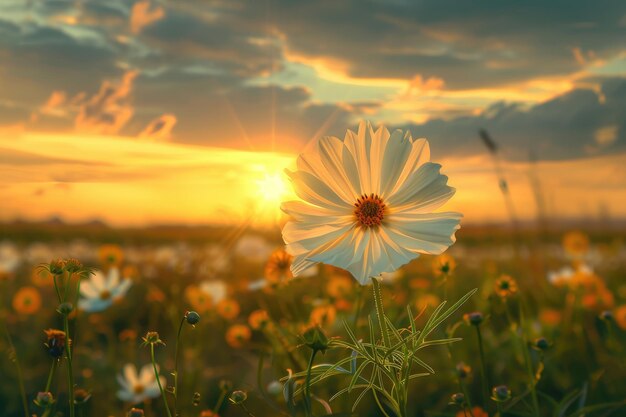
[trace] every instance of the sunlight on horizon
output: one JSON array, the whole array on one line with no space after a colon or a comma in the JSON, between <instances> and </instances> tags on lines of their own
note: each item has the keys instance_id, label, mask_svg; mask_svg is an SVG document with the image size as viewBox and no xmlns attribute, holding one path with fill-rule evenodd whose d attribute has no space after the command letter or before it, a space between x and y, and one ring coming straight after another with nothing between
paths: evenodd
<instances>
[{"instance_id":1,"label":"sunlight on horizon","mask_svg":"<svg viewBox=\"0 0 626 417\"><path fill-rule=\"evenodd\" d=\"M248 224L259 227L275 226L281 221L280 201L296 198L283 171L295 164L296 155L273 152L257 152L163 142L152 142L122 137L24 133L0 139L0 197L4 202L0 217L4 222L16 219L45 220L55 215L72 222L100 219L113 225L146 225L158 223L206 224ZM593 218L609 214L614 218L626 218L626 197L622 159L617 155L565 161L546 161L535 164L507 162L504 167L518 215L521 220L533 220L538 211L531 180L532 175L538 177L544 201L544 215L553 218ZM449 183L457 189L457 196L440 210L455 210L464 213L464 223L506 222L508 218L490 158L485 156L436 158L443 166L443 172L449 176ZM437 149L437 155L445 154L445 149ZM430 147L437 148L436 141Z\"/></svg>"}]
</instances>

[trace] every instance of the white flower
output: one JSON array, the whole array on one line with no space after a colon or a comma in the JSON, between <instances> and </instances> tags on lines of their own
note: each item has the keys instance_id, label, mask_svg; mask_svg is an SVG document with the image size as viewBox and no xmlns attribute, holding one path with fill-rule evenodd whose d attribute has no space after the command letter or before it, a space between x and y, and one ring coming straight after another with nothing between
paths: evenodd
<instances>
[{"instance_id":1,"label":"white flower","mask_svg":"<svg viewBox=\"0 0 626 417\"><path fill-rule=\"evenodd\" d=\"M117 374L117 380L121 388L117 393L117 396L120 400L130 402L134 404L140 403L148 399L160 397L160 391L155 376L152 364L144 365L138 375L136 367L132 364L126 364L123 369L123 374ZM162 386L166 385L166 378L161 374L159 378ZM157 364L157 370L159 369Z\"/></svg>"},{"instance_id":2,"label":"white flower","mask_svg":"<svg viewBox=\"0 0 626 417\"><path fill-rule=\"evenodd\" d=\"M210 297L215 304L225 299L228 294L228 287L223 281L215 280L200 282L199 289Z\"/></svg>"},{"instance_id":3,"label":"white flower","mask_svg":"<svg viewBox=\"0 0 626 417\"><path fill-rule=\"evenodd\" d=\"M4 241L0 243L0 274L8 274L12 273L16 270L19 265L21 261L20 253L14 244L8 241Z\"/></svg>"},{"instance_id":4,"label":"white flower","mask_svg":"<svg viewBox=\"0 0 626 417\"><path fill-rule=\"evenodd\" d=\"M234 249L234 253L238 256L246 259L251 262L260 263L266 261L274 249L263 237L255 235L244 235L236 242Z\"/></svg>"},{"instance_id":5,"label":"white flower","mask_svg":"<svg viewBox=\"0 0 626 417\"><path fill-rule=\"evenodd\" d=\"M289 253L293 255L292 272L297 275L313 263L322 262L349 270L360 283L365 284L370 278L385 272L391 272L423 253L440 255L455 241L454 233L459 227L461 214L452 212L432 213L453 195L455 190L447 185L447 177L440 172L441 165L430 162L429 143L424 139L413 140L408 132L397 130L390 135L384 126L374 131L369 123L361 122L357 133L348 130L343 141L335 137L323 137L313 152L299 155L296 172L288 172L296 193L303 201L284 202L281 207L290 217L283 229L283 237Z\"/></svg>"},{"instance_id":6,"label":"white flower","mask_svg":"<svg viewBox=\"0 0 626 417\"><path fill-rule=\"evenodd\" d=\"M130 279L124 279L120 280L120 274L118 268L111 268L106 278L103 272L97 271L87 279L81 282L80 290L81 298L79 301L79 308L87 312L100 312L111 306L113 302L121 298L125 295L132 283Z\"/></svg>"}]
</instances>

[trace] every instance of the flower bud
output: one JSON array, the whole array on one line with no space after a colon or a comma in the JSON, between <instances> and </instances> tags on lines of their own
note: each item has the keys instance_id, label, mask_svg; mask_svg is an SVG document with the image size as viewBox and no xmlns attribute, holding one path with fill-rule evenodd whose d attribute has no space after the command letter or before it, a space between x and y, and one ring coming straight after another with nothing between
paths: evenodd
<instances>
[{"instance_id":1,"label":"flower bud","mask_svg":"<svg viewBox=\"0 0 626 417\"><path fill-rule=\"evenodd\" d=\"M230 397L230 401L234 404L240 404L244 403L247 399L247 394L245 391L237 390L232 393Z\"/></svg>"},{"instance_id":2,"label":"flower bud","mask_svg":"<svg viewBox=\"0 0 626 417\"><path fill-rule=\"evenodd\" d=\"M200 316L197 312L193 311L189 311L185 313L185 318L188 324L189 324L193 326L197 324L200 320Z\"/></svg>"},{"instance_id":3,"label":"flower bud","mask_svg":"<svg viewBox=\"0 0 626 417\"><path fill-rule=\"evenodd\" d=\"M71 273L77 272L83 269L83 266L81 262L76 259L72 258L65 260L65 270Z\"/></svg>"},{"instance_id":4,"label":"flower bud","mask_svg":"<svg viewBox=\"0 0 626 417\"><path fill-rule=\"evenodd\" d=\"M272 381L268 384L266 389L269 394L274 395L278 395L282 393L283 389L283 385L280 381L275 380L273 381Z\"/></svg>"},{"instance_id":5,"label":"flower bud","mask_svg":"<svg viewBox=\"0 0 626 417\"><path fill-rule=\"evenodd\" d=\"M483 314L480 312L471 312L473 313L468 313L464 315L464 320L470 325L478 326L479 325L483 322L484 318Z\"/></svg>"},{"instance_id":6,"label":"flower bud","mask_svg":"<svg viewBox=\"0 0 626 417\"><path fill-rule=\"evenodd\" d=\"M462 393L456 393L451 396L451 403L456 405L461 406L465 403L465 395Z\"/></svg>"},{"instance_id":7,"label":"flower bud","mask_svg":"<svg viewBox=\"0 0 626 417\"><path fill-rule=\"evenodd\" d=\"M535 350L543 351L547 350L550 346L550 344L546 338L542 337L535 339L532 346Z\"/></svg>"},{"instance_id":8,"label":"flower bud","mask_svg":"<svg viewBox=\"0 0 626 417\"><path fill-rule=\"evenodd\" d=\"M226 392L230 392L232 389L232 382L228 380L224 379L222 380L220 380L219 385L220 390Z\"/></svg>"},{"instance_id":9,"label":"flower bud","mask_svg":"<svg viewBox=\"0 0 626 417\"><path fill-rule=\"evenodd\" d=\"M76 388L74 392L74 403L77 404L83 404L87 402L91 397L91 393L84 389L80 388Z\"/></svg>"},{"instance_id":10,"label":"flower bud","mask_svg":"<svg viewBox=\"0 0 626 417\"><path fill-rule=\"evenodd\" d=\"M144 411L141 409L136 408L132 408L128 411L127 416L128 417L144 417Z\"/></svg>"},{"instance_id":11,"label":"flower bud","mask_svg":"<svg viewBox=\"0 0 626 417\"><path fill-rule=\"evenodd\" d=\"M49 329L44 331L45 335L46 333L47 340L44 344L48 350L48 352L51 356L55 358L59 358L63 356L65 349L67 341L66 334L64 331L53 329Z\"/></svg>"},{"instance_id":12,"label":"flower bud","mask_svg":"<svg viewBox=\"0 0 626 417\"><path fill-rule=\"evenodd\" d=\"M73 310L74 309L72 303L66 302L63 303L58 306L57 311L58 312L63 315L69 315Z\"/></svg>"},{"instance_id":13,"label":"flower bud","mask_svg":"<svg viewBox=\"0 0 626 417\"><path fill-rule=\"evenodd\" d=\"M56 259L51 261L48 267L49 270L51 274L56 275L62 275L65 269L65 263L66 262L61 259Z\"/></svg>"},{"instance_id":14,"label":"flower bud","mask_svg":"<svg viewBox=\"0 0 626 417\"><path fill-rule=\"evenodd\" d=\"M471 372L471 367L467 365L463 362L459 362L456 366L456 370L457 376L461 379L465 379Z\"/></svg>"},{"instance_id":15,"label":"flower bud","mask_svg":"<svg viewBox=\"0 0 626 417\"><path fill-rule=\"evenodd\" d=\"M305 345L315 351L321 351L323 354L328 349L329 345L329 340L327 336L321 327L317 326L313 326L306 330L302 336Z\"/></svg>"},{"instance_id":16,"label":"flower bud","mask_svg":"<svg viewBox=\"0 0 626 417\"><path fill-rule=\"evenodd\" d=\"M497 386L492 389L492 399L497 402L503 402L509 400L511 397L511 392L509 388L505 385L499 385L501 386Z\"/></svg>"},{"instance_id":17,"label":"flower bud","mask_svg":"<svg viewBox=\"0 0 626 417\"><path fill-rule=\"evenodd\" d=\"M53 396L52 393L48 392L39 392L34 400L34 403L39 406L43 408L46 408L54 404L55 401Z\"/></svg>"},{"instance_id":18,"label":"flower bud","mask_svg":"<svg viewBox=\"0 0 626 417\"><path fill-rule=\"evenodd\" d=\"M160 344L165 345L165 343L160 339L159 334L158 332L150 331L148 332L147 332L145 337L143 337L144 345L149 345L147 344L153 345Z\"/></svg>"},{"instance_id":19,"label":"flower bud","mask_svg":"<svg viewBox=\"0 0 626 417\"><path fill-rule=\"evenodd\" d=\"M610 321L614 319L614 317L613 312L609 310L604 310L606 311L602 311L599 316L600 319L606 321Z\"/></svg>"}]
</instances>

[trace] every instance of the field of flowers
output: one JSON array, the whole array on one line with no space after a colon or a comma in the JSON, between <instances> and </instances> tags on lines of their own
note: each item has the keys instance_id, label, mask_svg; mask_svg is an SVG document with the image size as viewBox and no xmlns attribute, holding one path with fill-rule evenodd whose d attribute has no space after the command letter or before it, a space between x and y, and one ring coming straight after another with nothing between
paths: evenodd
<instances>
[{"instance_id":1,"label":"field of flowers","mask_svg":"<svg viewBox=\"0 0 626 417\"><path fill-rule=\"evenodd\" d=\"M1 344L0 415L69 415L67 368L63 322L53 280L56 259L75 258L94 272L81 282L81 297L75 302L76 276L70 283L67 299L79 307L68 312L76 416L124 416L133 407L144 409L146 415L167 415L151 362L151 345L172 415L175 407L181 416L257 416L304 415L307 411L302 389L313 340L331 345L315 355L312 382L333 364L347 357L332 377L311 385L312 415L349 415L358 398L353 416L384 416L375 403L379 401L358 377L351 390L329 399L348 387L362 360L355 364L344 342L380 343L371 286L360 286L349 274L338 268L320 265L293 279L289 270L290 257L283 251L279 234L217 230L194 236L190 231L90 232L84 228L6 227L0 250L2 339ZM458 232L458 242L443 255L421 257L392 274L384 274L380 288L386 316L397 329L409 328L408 304L417 329L423 329L442 301L449 300L444 310L474 288L479 290L424 340L461 339L450 344L420 348L408 388L408 415L482 417L500 412L506 416L617 416L625 414L626 286L623 279L626 257L622 234L605 231L588 235L580 232L518 235L516 240L503 230L468 228ZM62 272L57 279L62 298L68 272ZM153 331L164 344L143 342ZM371 378L372 368L361 369L364 382ZM306 331L319 324L325 337ZM177 380L177 396L171 390ZM389 416L392 408L382 405ZM39 232L39 241L30 237Z\"/></svg>"},{"instance_id":2,"label":"field of flowers","mask_svg":"<svg viewBox=\"0 0 626 417\"><path fill-rule=\"evenodd\" d=\"M626 412L624 344L626 337L626 285L622 283L626 256L622 235L614 231L598 233L539 231L522 233L516 224L511 229L474 229L458 235L462 213L436 211L455 194L439 164L431 162L428 142L398 130L392 133L363 122L357 132L347 131L345 138L323 137L314 150L298 156L296 171L287 171L299 200L283 201L282 233L223 228L201 235L191 229L117 231L115 239L104 238L107 227L75 229L76 237L58 224L48 228L16 224L9 227L0 247L3 353L0 396L4 416L235 416L472 416L575 417Z\"/></svg>"}]
</instances>

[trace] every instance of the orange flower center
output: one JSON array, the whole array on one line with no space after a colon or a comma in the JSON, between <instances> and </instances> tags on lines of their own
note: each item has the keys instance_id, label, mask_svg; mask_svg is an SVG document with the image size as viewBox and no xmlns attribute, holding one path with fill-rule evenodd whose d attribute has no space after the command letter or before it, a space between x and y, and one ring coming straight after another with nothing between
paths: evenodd
<instances>
[{"instance_id":1,"label":"orange flower center","mask_svg":"<svg viewBox=\"0 0 626 417\"><path fill-rule=\"evenodd\" d=\"M111 295L110 291L106 290L104 290L100 293L100 297L102 300L106 300L110 298L111 296Z\"/></svg>"},{"instance_id":2,"label":"orange flower center","mask_svg":"<svg viewBox=\"0 0 626 417\"><path fill-rule=\"evenodd\" d=\"M138 394L136 395L142 394L145 390L144 386L140 384L138 384L134 386L133 389L134 394Z\"/></svg>"},{"instance_id":3,"label":"orange flower center","mask_svg":"<svg viewBox=\"0 0 626 417\"><path fill-rule=\"evenodd\" d=\"M378 195L372 194L369 196L364 195L357 199L354 212L358 224L364 227L375 227L380 226L384 217L386 207L381 198Z\"/></svg>"}]
</instances>

